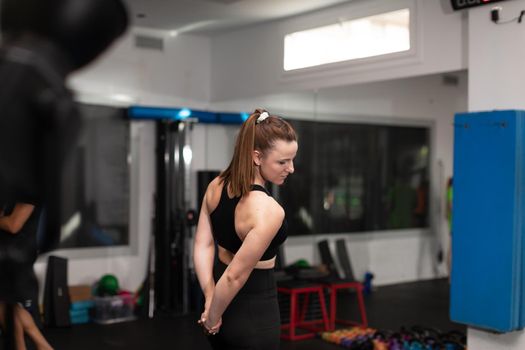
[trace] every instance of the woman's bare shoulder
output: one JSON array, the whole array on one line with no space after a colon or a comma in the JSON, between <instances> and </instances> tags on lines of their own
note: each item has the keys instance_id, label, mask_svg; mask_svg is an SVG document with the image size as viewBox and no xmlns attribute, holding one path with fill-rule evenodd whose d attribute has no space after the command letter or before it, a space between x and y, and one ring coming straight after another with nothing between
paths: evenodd
<instances>
[{"instance_id":1,"label":"woman's bare shoulder","mask_svg":"<svg viewBox=\"0 0 525 350\"><path fill-rule=\"evenodd\" d=\"M206 204L210 213L215 209L219 202L222 191L224 185L224 181L218 176L210 182L207 188L205 196Z\"/></svg>"},{"instance_id":2,"label":"woman's bare shoulder","mask_svg":"<svg viewBox=\"0 0 525 350\"><path fill-rule=\"evenodd\" d=\"M224 182L222 178L219 177L221 176L216 176L209 184L207 190L210 191L214 191L218 189L222 190L222 189Z\"/></svg>"},{"instance_id":3,"label":"woman's bare shoulder","mask_svg":"<svg viewBox=\"0 0 525 350\"><path fill-rule=\"evenodd\" d=\"M272 197L265 193L261 191L252 191L246 196L245 203L246 207L249 211L255 215L259 213L267 217L282 221L284 217L284 210L280 204Z\"/></svg>"}]
</instances>

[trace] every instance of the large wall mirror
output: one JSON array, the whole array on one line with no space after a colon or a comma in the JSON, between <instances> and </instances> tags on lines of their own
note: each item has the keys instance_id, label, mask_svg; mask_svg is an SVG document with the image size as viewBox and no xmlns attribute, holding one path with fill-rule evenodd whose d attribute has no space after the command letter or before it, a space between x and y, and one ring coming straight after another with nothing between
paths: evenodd
<instances>
[{"instance_id":1,"label":"large wall mirror","mask_svg":"<svg viewBox=\"0 0 525 350\"><path fill-rule=\"evenodd\" d=\"M428 227L428 200L429 182L430 132L428 127L394 126L340 122L324 122L291 120L299 136L300 150L295 162L297 176L291 176L279 190L279 198L286 210L290 234L297 235L329 233L345 233Z\"/></svg>"},{"instance_id":2,"label":"large wall mirror","mask_svg":"<svg viewBox=\"0 0 525 350\"><path fill-rule=\"evenodd\" d=\"M122 108L84 104L80 104L83 122L81 134L75 147L71 151L64 168L65 173L63 187L62 210L62 227L60 248L83 248L127 246L130 242L129 232L130 204L130 123L126 118L126 110Z\"/></svg>"}]
</instances>

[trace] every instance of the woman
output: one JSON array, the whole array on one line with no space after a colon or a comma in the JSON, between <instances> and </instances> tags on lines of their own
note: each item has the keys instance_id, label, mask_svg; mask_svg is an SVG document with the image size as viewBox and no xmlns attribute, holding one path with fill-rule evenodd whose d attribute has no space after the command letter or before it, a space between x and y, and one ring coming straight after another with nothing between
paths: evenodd
<instances>
[{"instance_id":1,"label":"woman","mask_svg":"<svg viewBox=\"0 0 525 350\"><path fill-rule=\"evenodd\" d=\"M17 303L14 307L14 332L15 350L26 350L25 335L28 335L29 337L34 343L37 350L54 350L44 337L35 323L30 313L20 305ZM5 315L6 309L4 304L0 302L0 325L3 329L5 326Z\"/></svg>"},{"instance_id":2,"label":"woman","mask_svg":"<svg viewBox=\"0 0 525 350\"><path fill-rule=\"evenodd\" d=\"M20 259L26 262L27 271L16 271L17 275L18 273L16 286L17 296L20 301L31 300L36 304L38 292L38 288L33 270L33 265L37 257L37 233L40 211L33 201L17 202L9 216L0 211L0 254L7 251L15 251ZM52 348L40 331L30 313L23 307L19 304L15 304L13 312L15 349L20 350L26 350L25 335L28 335L34 343L37 350L52 350ZM0 328L5 329L5 317L6 307L4 303L0 300Z\"/></svg>"},{"instance_id":3,"label":"woman","mask_svg":"<svg viewBox=\"0 0 525 350\"><path fill-rule=\"evenodd\" d=\"M279 348L280 322L276 286L273 273L276 252L286 238L286 225L284 210L270 195L265 187L267 183L281 185L294 170L293 163L298 148L296 134L290 124L279 117L271 115L265 110L257 109L243 124L238 135L232 160L228 168L210 183L204 197L195 238L194 253L194 263L198 279L205 296L205 309L199 322L208 334L213 349L259 349L270 350ZM214 267L216 241L218 258Z\"/></svg>"}]
</instances>

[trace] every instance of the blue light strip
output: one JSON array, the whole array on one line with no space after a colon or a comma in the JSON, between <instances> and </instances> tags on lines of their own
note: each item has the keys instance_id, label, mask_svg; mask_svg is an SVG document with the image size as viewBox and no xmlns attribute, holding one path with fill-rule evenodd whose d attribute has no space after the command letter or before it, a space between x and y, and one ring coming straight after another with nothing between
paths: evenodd
<instances>
[{"instance_id":1,"label":"blue light strip","mask_svg":"<svg viewBox=\"0 0 525 350\"><path fill-rule=\"evenodd\" d=\"M176 120L180 109L165 108L149 107L133 106L128 109L128 116L132 119L159 119L172 120Z\"/></svg>"},{"instance_id":2,"label":"blue light strip","mask_svg":"<svg viewBox=\"0 0 525 350\"><path fill-rule=\"evenodd\" d=\"M242 124L250 115L246 113L234 113L212 112L196 110L192 110L187 108L166 108L158 107L136 106L131 106L128 110L128 117L133 120L183 120L187 118L196 119L201 123L230 124Z\"/></svg>"},{"instance_id":3,"label":"blue light strip","mask_svg":"<svg viewBox=\"0 0 525 350\"><path fill-rule=\"evenodd\" d=\"M219 123L224 124L241 124L246 120L242 117L244 113L217 113L219 121Z\"/></svg>"}]
</instances>

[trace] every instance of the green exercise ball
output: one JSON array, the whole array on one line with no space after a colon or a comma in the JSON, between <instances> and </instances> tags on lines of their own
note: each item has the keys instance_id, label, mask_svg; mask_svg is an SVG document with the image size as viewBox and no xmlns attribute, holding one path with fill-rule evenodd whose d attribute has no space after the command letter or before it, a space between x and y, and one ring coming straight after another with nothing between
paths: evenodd
<instances>
[{"instance_id":1,"label":"green exercise ball","mask_svg":"<svg viewBox=\"0 0 525 350\"><path fill-rule=\"evenodd\" d=\"M302 268L306 268L310 267L310 266L307 260L303 259L300 259L296 261L295 265L298 267Z\"/></svg>"},{"instance_id":2,"label":"green exercise ball","mask_svg":"<svg viewBox=\"0 0 525 350\"><path fill-rule=\"evenodd\" d=\"M106 274L101 277L98 284L98 294L103 296L106 295L116 295L119 291L119 285L118 280L114 275L110 274Z\"/></svg>"}]
</instances>

